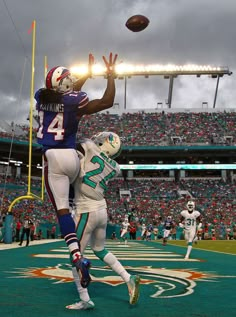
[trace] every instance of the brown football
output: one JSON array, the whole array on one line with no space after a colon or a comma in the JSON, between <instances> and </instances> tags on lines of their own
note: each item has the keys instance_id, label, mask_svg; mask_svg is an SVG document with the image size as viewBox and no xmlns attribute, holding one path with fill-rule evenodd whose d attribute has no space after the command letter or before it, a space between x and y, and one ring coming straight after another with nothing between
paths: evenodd
<instances>
[{"instance_id":1,"label":"brown football","mask_svg":"<svg viewBox=\"0 0 236 317\"><path fill-rule=\"evenodd\" d=\"M126 21L126 24L125 24L128 29L134 32L138 32L142 31L148 26L150 21L149 20L148 18L142 15L135 15L131 17Z\"/></svg>"}]
</instances>

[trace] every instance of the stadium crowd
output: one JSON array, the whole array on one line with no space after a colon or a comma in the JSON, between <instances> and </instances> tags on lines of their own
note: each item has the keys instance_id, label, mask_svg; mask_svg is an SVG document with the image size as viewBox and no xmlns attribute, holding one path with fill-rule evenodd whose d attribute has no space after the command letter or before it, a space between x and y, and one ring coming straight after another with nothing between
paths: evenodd
<instances>
[{"instance_id":1,"label":"stadium crowd","mask_svg":"<svg viewBox=\"0 0 236 317\"><path fill-rule=\"evenodd\" d=\"M130 214L132 221L136 225L137 231L141 231L141 227L143 223L158 226L168 215L172 216L173 221L178 225L179 214L186 206L186 202L190 199L196 201L196 209L201 212L203 219L203 225L206 230L207 238L212 237L212 229L216 232L214 236L219 239L226 239L233 235L236 225L236 183L230 183L225 182L221 179L184 179L177 183L173 179L141 178L129 178L125 179L120 177L111 182L106 193L106 197L108 205L109 225L121 225L126 214ZM28 214L37 226L38 230L47 224L52 226L57 225L57 219L50 201L45 193L44 201L36 199L32 200L19 200L12 209L15 226L19 219ZM0 177L1 201L1 210L2 216L8 212L9 205L15 198L26 194L27 188L27 181L23 178L20 182L9 178L6 184L3 176ZM36 195L40 196L40 180L32 180L32 188ZM122 195L122 189L129 193L128 195Z\"/></svg>"},{"instance_id":2,"label":"stadium crowd","mask_svg":"<svg viewBox=\"0 0 236 317\"><path fill-rule=\"evenodd\" d=\"M166 145L185 144L202 144L206 145L217 144L222 144L226 145L235 144L236 140L236 113L223 111L219 112L154 112L145 112L143 111L131 113L113 114L108 112L94 114L89 116L84 116L81 121L80 127L78 132L78 136L82 135L86 137L90 137L98 132L102 131L106 126L106 130L113 131L119 134L123 141L124 145L129 146L145 146ZM28 136L29 126L25 125L17 126L18 133L13 137L20 140L28 140ZM12 128L9 124L9 128L0 129L0 138L10 138L12 135ZM36 128L33 128L33 137L36 133Z\"/></svg>"},{"instance_id":3,"label":"stadium crowd","mask_svg":"<svg viewBox=\"0 0 236 317\"><path fill-rule=\"evenodd\" d=\"M228 183L221 179L205 178L198 179L188 177L177 182L160 174L158 179L153 173L152 178L144 178L148 175L144 173L134 174L136 176L143 176L138 178L124 178L120 177L110 183L106 196L108 203L109 222L113 225L120 225L126 213L131 213L133 221L139 229L143 223L156 225L170 214L177 224L180 211L185 208L187 200L191 198L196 201L196 208L202 213L205 226L210 230L218 227L217 232L225 232L224 237L226 237L227 229L232 233L236 223L236 214L235 210L236 202L236 183ZM104 130L114 131L120 135L124 146L151 146L162 145L167 146L183 144L224 145L234 145L236 140L236 113L232 111L200 112L170 112L166 111L152 112L125 112L121 114L114 114L107 112L82 117L77 137L81 135L88 137ZM49 223L53 225L57 223L56 216L46 193L44 201L38 200L21 200L12 208L15 222L26 214L30 214L36 224L45 224ZM0 176L1 210L2 216L8 212L9 204L17 197L24 195L27 191L27 178L14 179L9 177ZM0 121L0 139L11 139L14 132L14 138L19 141L28 141L29 126L27 124L21 125L8 124ZM41 180L33 179L32 184L32 189L40 197ZM121 189L124 189L130 193L128 197L121 196ZM33 128L33 137L37 129ZM188 192L184 196L181 191ZM218 237L223 235L218 233Z\"/></svg>"},{"instance_id":4,"label":"stadium crowd","mask_svg":"<svg viewBox=\"0 0 236 317\"><path fill-rule=\"evenodd\" d=\"M236 130L235 126L236 116L236 112L218 112L214 113L208 112L191 113L183 112L174 113L166 112L159 112L147 113L143 111L132 113L123 113L122 115L114 114L96 114L91 123L91 118L85 117L82 119L81 126L84 129L78 132L88 137L101 130L104 126L111 131L116 131L122 137L124 145L129 146L144 146L148 145L152 146L159 145L174 145L173 136L183 144L230 144L235 143Z\"/></svg>"}]
</instances>

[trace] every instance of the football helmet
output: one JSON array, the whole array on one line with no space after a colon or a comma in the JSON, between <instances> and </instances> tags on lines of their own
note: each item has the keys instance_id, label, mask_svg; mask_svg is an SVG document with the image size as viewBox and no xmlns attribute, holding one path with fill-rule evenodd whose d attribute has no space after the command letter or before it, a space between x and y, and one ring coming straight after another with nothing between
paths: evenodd
<instances>
[{"instance_id":1,"label":"football helmet","mask_svg":"<svg viewBox=\"0 0 236 317\"><path fill-rule=\"evenodd\" d=\"M92 137L91 139L100 149L103 153L104 153L109 157L113 159L119 155L121 151L121 142L120 138L116 133L112 132L100 132Z\"/></svg>"},{"instance_id":2,"label":"football helmet","mask_svg":"<svg viewBox=\"0 0 236 317\"><path fill-rule=\"evenodd\" d=\"M188 211L193 211L195 207L195 203L192 201L188 201L187 203L187 207Z\"/></svg>"},{"instance_id":3,"label":"football helmet","mask_svg":"<svg viewBox=\"0 0 236 317\"><path fill-rule=\"evenodd\" d=\"M47 89L52 89L57 91L61 93L65 93L71 91L73 88L74 79L73 78L71 75L70 71L66 68L61 66L57 66L53 68L47 73L45 84Z\"/></svg>"}]
</instances>

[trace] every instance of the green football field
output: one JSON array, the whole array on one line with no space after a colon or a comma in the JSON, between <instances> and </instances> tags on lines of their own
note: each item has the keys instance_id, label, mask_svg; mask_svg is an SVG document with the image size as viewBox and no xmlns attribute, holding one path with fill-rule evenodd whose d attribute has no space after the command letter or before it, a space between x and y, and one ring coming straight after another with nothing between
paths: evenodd
<instances>
[{"instance_id":1,"label":"green football field","mask_svg":"<svg viewBox=\"0 0 236 317\"><path fill-rule=\"evenodd\" d=\"M200 241L196 247L194 245L189 262L184 260L186 249L184 241L171 241L164 247L160 242L149 242L139 241L129 242L128 246L108 240L106 247L116 255L131 274L137 274L141 275L140 296L138 304L134 306L129 305L127 287L119 277L93 255L92 251L88 249L86 255L92 262L91 274L92 282L89 287L90 295L95 304L95 309L91 311L66 310L65 306L78 300L77 294L72 277L68 251L63 240L58 240L53 242L38 244L32 241L29 247L15 245L6 250L6 245L0 245L0 317L62 317L71 316L118 317L122 316L133 317L234 317L236 310L235 290L236 280L236 257L234 248L232 255L230 251L236 246L235 241ZM211 246L214 252L205 250ZM222 254L222 248L227 251Z\"/></svg>"},{"instance_id":2,"label":"green football field","mask_svg":"<svg viewBox=\"0 0 236 317\"><path fill-rule=\"evenodd\" d=\"M199 249L219 252L234 254L236 254L236 240L201 240L196 242L198 243L195 245L194 246L195 249ZM168 242L171 245L181 246L186 247L186 242L182 240L172 240Z\"/></svg>"}]
</instances>

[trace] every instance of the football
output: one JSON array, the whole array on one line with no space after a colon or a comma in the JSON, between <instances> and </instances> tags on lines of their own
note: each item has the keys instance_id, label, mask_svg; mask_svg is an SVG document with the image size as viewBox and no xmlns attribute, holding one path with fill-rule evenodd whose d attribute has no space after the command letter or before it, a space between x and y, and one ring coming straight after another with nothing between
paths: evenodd
<instances>
[{"instance_id":1,"label":"football","mask_svg":"<svg viewBox=\"0 0 236 317\"><path fill-rule=\"evenodd\" d=\"M148 26L150 21L149 20L148 18L142 15L135 15L131 17L126 21L126 24L125 24L128 29L133 32L139 32L144 30Z\"/></svg>"}]
</instances>

